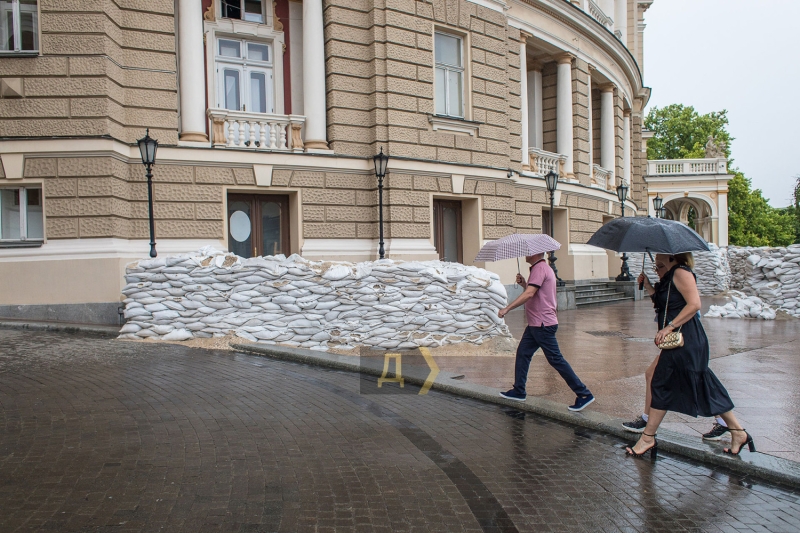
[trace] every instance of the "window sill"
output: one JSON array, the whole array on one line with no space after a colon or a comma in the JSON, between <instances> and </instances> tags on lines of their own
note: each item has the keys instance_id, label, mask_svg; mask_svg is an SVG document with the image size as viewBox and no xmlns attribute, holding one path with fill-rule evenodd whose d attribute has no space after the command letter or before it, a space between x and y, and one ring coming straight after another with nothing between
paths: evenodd
<instances>
[{"instance_id":1,"label":"window sill","mask_svg":"<svg viewBox=\"0 0 800 533\"><path fill-rule=\"evenodd\" d=\"M4 51L0 51L0 57L6 57L10 56L19 57L36 57L40 55L39 50L12 51L8 51L2 50Z\"/></svg>"},{"instance_id":2,"label":"window sill","mask_svg":"<svg viewBox=\"0 0 800 533\"><path fill-rule=\"evenodd\" d=\"M462 134L467 134L471 136L475 136L481 123L459 118L434 115L429 115L429 121L431 124L434 131L440 130L450 132Z\"/></svg>"},{"instance_id":3,"label":"window sill","mask_svg":"<svg viewBox=\"0 0 800 533\"><path fill-rule=\"evenodd\" d=\"M0 249L9 248L37 248L43 246L43 241L0 241Z\"/></svg>"}]
</instances>

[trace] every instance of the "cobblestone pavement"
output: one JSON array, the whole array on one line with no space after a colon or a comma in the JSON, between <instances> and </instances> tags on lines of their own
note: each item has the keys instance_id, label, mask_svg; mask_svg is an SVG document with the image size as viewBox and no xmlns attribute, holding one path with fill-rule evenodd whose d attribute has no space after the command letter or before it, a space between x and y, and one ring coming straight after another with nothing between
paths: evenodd
<instances>
[{"instance_id":1,"label":"cobblestone pavement","mask_svg":"<svg viewBox=\"0 0 800 533\"><path fill-rule=\"evenodd\" d=\"M710 341L711 367L732 396L737 416L743 425L755 438L760 452L800 462L800 427L797 423L800 401L800 319L786 319L773 321L703 318L703 324ZM644 372L659 352L653 343L656 330L652 305L648 299L637 302L626 302L559 312L558 340L562 351L579 376L598 399L588 408L630 421L641 413L645 392ZM465 375L465 380L507 391L513 383L514 354L503 357L436 357L439 369ZM528 395L547 398L569 406L576 397L539 352L532 360L528 384ZM710 430L713 422L711 418L694 418L669 412L662 427L698 437ZM506 320L514 336L519 340L525 327L524 310L515 310L508 315ZM721 297L703 297L703 314L710 305L724 303Z\"/></svg>"},{"instance_id":2,"label":"cobblestone pavement","mask_svg":"<svg viewBox=\"0 0 800 533\"><path fill-rule=\"evenodd\" d=\"M239 354L46 333L0 330L0 531L119 532L425 531L521 532L796 531L800 528L800 494L666 455L653 462L625 457L622 441L510 409L432 391L428 395L363 394L359 376ZM399 385L386 382L383 391Z\"/></svg>"}]
</instances>

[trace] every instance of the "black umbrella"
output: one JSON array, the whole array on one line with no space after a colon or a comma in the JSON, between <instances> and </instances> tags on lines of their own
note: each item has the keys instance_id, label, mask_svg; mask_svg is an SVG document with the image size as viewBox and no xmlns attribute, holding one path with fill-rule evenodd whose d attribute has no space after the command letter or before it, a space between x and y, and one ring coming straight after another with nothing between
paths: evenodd
<instances>
[{"instance_id":1,"label":"black umbrella","mask_svg":"<svg viewBox=\"0 0 800 533\"><path fill-rule=\"evenodd\" d=\"M624 217L615 219L604 225L592 235L587 244L619 252L637 252L673 254L694 251L710 251L708 243L688 226L679 221L648 217ZM641 270L644 271L644 260Z\"/></svg>"},{"instance_id":2,"label":"black umbrella","mask_svg":"<svg viewBox=\"0 0 800 533\"><path fill-rule=\"evenodd\" d=\"M619 252L651 252L669 254L694 251L710 251L708 243L688 226L680 222L666 219L655 218L649 217L624 217L615 219L602 226L589 240L587 244Z\"/></svg>"}]
</instances>

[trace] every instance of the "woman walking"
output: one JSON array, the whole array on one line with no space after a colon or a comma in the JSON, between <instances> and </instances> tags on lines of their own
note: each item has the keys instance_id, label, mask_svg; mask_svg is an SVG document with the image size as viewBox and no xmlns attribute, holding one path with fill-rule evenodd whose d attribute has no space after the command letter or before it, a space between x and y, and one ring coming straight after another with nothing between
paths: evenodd
<instances>
[{"instance_id":1,"label":"woman walking","mask_svg":"<svg viewBox=\"0 0 800 533\"><path fill-rule=\"evenodd\" d=\"M659 330L655 338L655 345L660 345L671 332L679 331L683 337L683 346L672 349L662 349L653 372L650 389L650 411L646 426L639 441L632 447L626 448L628 455L639 457L650 451L653 458L657 453L656 432L667 411L675 411L691 416L715 416L718 412L731 433L731 447L723 449L725 453L738 455L745 443L751 452L755 452L755 446L752 438L741 426L732 411L734 406L725 388L709 368L709 348L708 339L697 315L701 307L695 276L692 271L693 261L691 253L682 253L674 255L656 254L655 267L660 280L653 288L642 273L638 280L646 282L657 312Z\"/></svg>"}]
</instances>

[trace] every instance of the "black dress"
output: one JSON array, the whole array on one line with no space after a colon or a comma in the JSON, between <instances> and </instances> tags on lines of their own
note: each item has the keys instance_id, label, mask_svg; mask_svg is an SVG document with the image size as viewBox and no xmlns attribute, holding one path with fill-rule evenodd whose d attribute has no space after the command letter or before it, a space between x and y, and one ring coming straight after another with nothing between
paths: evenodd
<instances>
[{"instance_id":1,"label":"black dress","mask_svg":"<svg viewBox=\"0 0 800 533\"><path fill-rule=\"evenodd\" d=\"M732 410L734 406L727 391L709 367L709 346L708 339L697 314L681 327L684 340L684 347L662 351L651 382L652 401L650 406L655 409L679 412L691 416L715 416ZM694 274L688 267L681 265L672 268L655 286L655 291L651 298L657 311L658 329L664 325L664 312L667 315L666 323L675 318L687 303L673 282L671 288L668 288L678 267ZM669 303L666 302L669 290Z\"/></svg>"}]
</instances>

